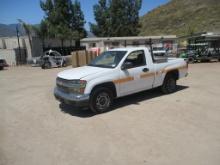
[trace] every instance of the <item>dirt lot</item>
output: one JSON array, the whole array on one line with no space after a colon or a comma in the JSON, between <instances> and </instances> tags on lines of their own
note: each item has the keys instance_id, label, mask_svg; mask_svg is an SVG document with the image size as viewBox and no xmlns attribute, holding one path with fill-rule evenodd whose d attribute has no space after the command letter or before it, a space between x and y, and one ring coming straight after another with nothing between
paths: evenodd
<instances>
[{"instance_id":1,"label":"dirt lot","mask_svg":"<svg viewBox=\"0 0 220 165\"><path fill-rule=\"evenodd\" d=\"M42 70L38 68L24 67L12 68L0 72L0 165L37 165L41 164L50 165L100 165L135 165L139 164L156 165L220 165L220 63L197 64L190 65L189 77L179 81L179 91L170 95L163 95L157 90L153 90L137 94L117 100L114 109L110 112L94 116L90 111L81 111L70 106L60 106L58 101L54 100L53 89L55 82L56 74L64 68L58 69Z\"/></svg>"}]
</instances>

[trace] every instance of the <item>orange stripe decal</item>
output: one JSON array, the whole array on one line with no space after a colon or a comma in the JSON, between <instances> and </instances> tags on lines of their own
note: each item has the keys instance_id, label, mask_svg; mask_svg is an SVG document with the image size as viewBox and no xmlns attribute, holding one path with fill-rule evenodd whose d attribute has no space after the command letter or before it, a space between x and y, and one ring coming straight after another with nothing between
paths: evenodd
<instances>
[{"instance_id":1,"label":"orange stripe decal","mask_svg":"<svg viewBox=\"0 0 220 165\"><path fill-rule=\"evenodd\" d=\"M135 80L134 79L134 77L128 77L119 79L113 81L113 83L118 84L125 83L131 81ZM151 77L156 75L154 74L158 74L161 72L159 71L158 71L155 73L153 72L141 74L140 77L141 78L146 78ZM187 65L184 65L184 66L168 69L166 69L166 68L161 71L162 73L165 73L173 70L180 69L186 69L188 68Z\"/></svg>"},{"instance_id":2,"label":"orange stripe decal","mask_svg":"<svg viewBox=\"0 0 220 165\"><path fill-rule=\"evenodd\" d=\"M135 80L134 79L134 77L128 77L120 79L112 81L117 84L125 83L131 81Z\"/></svg>"},{"instance_id":3,"label":"orange stripe decal","mask_svg":"<svg viewBox=\"0 0 220 165\"><path fill-rule=\"evenodd\" d=\"M155 73L151 72L152 73L148 73L142 74L141 73L140 78L146 78L151 77L155 75Z\"/></svg>"}]
</instances>

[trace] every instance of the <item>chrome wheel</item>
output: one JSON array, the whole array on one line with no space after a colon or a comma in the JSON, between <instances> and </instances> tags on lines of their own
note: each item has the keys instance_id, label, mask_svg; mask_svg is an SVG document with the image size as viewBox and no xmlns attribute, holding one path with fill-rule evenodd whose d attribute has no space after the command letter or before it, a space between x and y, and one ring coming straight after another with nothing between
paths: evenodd
<instances>
[{"instance_id":1,"label":"chrome wheel","mask_svg":"<svg viewBox=\"0 0 220 165\"><path fill-rule=\"evenodd\" d=\"M105 110L106 109L110 106L111 100L109 94L105 92L102 92L97 96L96 101L96 105L97 109L101 110Z\"/></svg>"},{"instance_id":2,"label":"chrome wheel","mask_svg":"<svg viewBox=\"0 0 220 165\"><path fill-rule=\"evenodd\" d=\"M91 110L95 113L100 113L107 112L110 108L112 104L113 96L112 91L107 88L103 87L99 87L92 91L90 98L90 103L89 105Z\"/></svg>"}]
</instances>

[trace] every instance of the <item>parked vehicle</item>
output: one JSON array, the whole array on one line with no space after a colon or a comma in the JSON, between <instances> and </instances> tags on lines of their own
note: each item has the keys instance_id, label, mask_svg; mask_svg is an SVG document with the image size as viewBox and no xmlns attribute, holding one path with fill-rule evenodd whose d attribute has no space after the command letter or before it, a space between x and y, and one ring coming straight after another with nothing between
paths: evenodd
<instances>
[{"instance_id":1,"label":"parked vehicle","mask_svg":"<svg viewBox=\"0 0 220 165\"><path fill-rule=\"evenodd\" d=\"M66 65L66 61L65 57L60 54L59 52L51 50L47 51L46 50L45 54L41 59L41 68L44 69L48 69L54 67L65 67Z\"/></svg>"},{"instance_id":2,"label":"parked vehicle","mask_svg":"<svg viewBox=\"0 0 220 165\"><path fill-rule=\"evenodd\" d=\"M185 59L190 63L200 62L204 62L213 60L217 60L220 61L220 49L218 48L211 48L204 44L193 44L189 45L187 50L183 53L183 51L180 55L180 57Z\"/></svg>"},{"instance_id":3,"label":"parked vehicle","mask_svg":"<svg viewBox=\"0 0 220 165\"><path fill-rule=\"evenodd\" d=\"M43 68L41 69L45 69L55 67L61 67L66 66L66 58L59 53L59 52L53 50L49 50L45 52L44 51L44 55L39 57L36 57L32 59L32 66L34 67L39 66Z\"/></svg>"},{"instance_id":4,"label":"parked vehicle","mask_svg":"<svg viewBox=\"0 0 220 165\"><path fill-rule=\"evenodd\" d=\"M197 58L200 56L196 53L198 52L194 50L187 50L186 53L182 53L180 57L185 59L188 63L192 63L197 62Z\"/></svg>"},{"instance_id":5,"label":"parked vehicle","mask_svg":"<svg viewBox=\"0 0 220 165\"><path fill-rule=\"evenodd\" d=\"M8 67L9 66L6 61L5 59L0 59L0 70L3 70L5 68L3 67Z\"/></svg>"},{"instance_id":6,"label":"parked vehicle","mask_svg":"<svg viewBox=\"0 0 220 165\"><path fill-rule=\"evenodd\" d=\"M160 87L163 93L168 94L176 91L176 81L181 78L187 76L188 66L184 59L178 58L162 58L155 60L147 48L136 47L138 48L124 48L112 49L103 53L97 57L87 66L71 69L69 69L59 73L56 80L56 86L54 90L54 95L61 103L72 104L78 106L89 106L92 111L99 113L107 111L111 106L114 99L142 91L158 87Z\"/></svg>"},{"instance_id":7,"label":"parked vehicle","mask_svg":"<svg viewBox=\"0 0 220 165\"><path fill-rule=\"evenodd\" d=\"M39 56L41 57L33 57L31 62L30 60L30 62L32 65L32 67L40 67L42 64L42 60L43 56Z\"/></svg>"},{"instance_id":8,"label":"parked vehicle","mask_svg":"<svg viewBox=\"0 0 220 165\"><path fill-rule=\"evenodd\" d=\"M159 56L159 57L163 56L167 56L168 54L166 50L162 47L155 47L154 46L153 51L154 56Z\"/></svg>"}]
</instances>

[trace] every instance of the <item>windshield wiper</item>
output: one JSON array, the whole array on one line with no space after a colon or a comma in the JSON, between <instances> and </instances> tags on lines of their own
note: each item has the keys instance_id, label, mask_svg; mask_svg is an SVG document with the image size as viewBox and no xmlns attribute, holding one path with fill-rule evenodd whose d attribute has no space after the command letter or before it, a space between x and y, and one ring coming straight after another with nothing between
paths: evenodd
<instances>
[{"instance_id":1,"label":"windshield wiper","mask_svg":"<svg viewBox=\"0 0 220 165\"><path fill-rule=\"evenodd\" d=\"M100 65L88 64L88 66L91 66L104 68L113 68L115 67L104 65Z\"/></svg>"}]
</instances>

